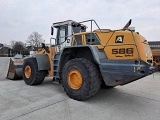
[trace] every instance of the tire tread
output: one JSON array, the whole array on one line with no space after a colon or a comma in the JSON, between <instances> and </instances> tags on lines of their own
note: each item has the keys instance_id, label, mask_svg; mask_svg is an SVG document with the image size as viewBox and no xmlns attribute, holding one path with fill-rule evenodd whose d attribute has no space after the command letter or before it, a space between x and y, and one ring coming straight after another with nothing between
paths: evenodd
<instances>
[{"instance_id":1,"label":"tire tread","mask_svg":"<svg viewBox=\"0 0 160 120\"><path fill-rule=\"evenodd\" d=\"M30 86L34 85L38 85L40 84L44 81L45 75L45 71L39 71L38 68L37 62L35 58L29 58L25 60L23 67L23 78L25 82L27 85L32 85ZM35 68L33 69L34 73L31 77L32 78L28 79L25 77L24 71L25 67L28 63L29 64L31 68Z\"/></svg>"},{"instance_id":2,"label":"tire tread","mask_svg":"<svg viewBox=\"0 0 160 120\"><path fill-rule=\"evenodd\" d=\"M67 62L65 66L64 65L64 70L62 72L62 84L67 95L74 99L82 101L87 99L95 95L98 91L100 89L101 81L100 73L96 65L90 61L84 58L77 58L73 59ZM66 84L64 83L67 83L63 81L65 76L65 73L67 73L66 69L69 65L70 67L71 62L72 64L75 63L79 63L83 64L83 68L84 66L88 71L89 74L83 73L81 74L84 74L85 77L87 75L88 80L92 83L90 84L89 88L85 88L85 90L83 91L82 89L82 92L86 91L89 91L86 93L81 93L81 95L77 96L73 94L71 94L66 90L67 88L66 89Z\"/></svg>"}]
</instances>

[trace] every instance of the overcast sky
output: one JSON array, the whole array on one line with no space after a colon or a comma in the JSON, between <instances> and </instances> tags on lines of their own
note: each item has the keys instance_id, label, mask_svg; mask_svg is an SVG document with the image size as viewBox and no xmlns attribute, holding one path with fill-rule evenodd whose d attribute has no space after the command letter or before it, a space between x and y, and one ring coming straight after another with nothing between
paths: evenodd
<instances>
[{"instance_id":1,"label":"overcast sky","mask_svg":"<svg viewBox=\"0 0 160 120\"><path fill-rule=\"evenodd\" d=\"M160 0L0 0L0 43L9 44L13 40L25 42L30 34L35 31L43 35L43 39L48 43L51 36L50 33L50 26L55 22L62 21L70 19L79 22L85 20L91 19L95 19L101 28L118 29L122 28L126 24L131 17L132 21L132 24L140 34L144 36L147 40L152 41L160 41Z\"/></svg>"}]
</instances>

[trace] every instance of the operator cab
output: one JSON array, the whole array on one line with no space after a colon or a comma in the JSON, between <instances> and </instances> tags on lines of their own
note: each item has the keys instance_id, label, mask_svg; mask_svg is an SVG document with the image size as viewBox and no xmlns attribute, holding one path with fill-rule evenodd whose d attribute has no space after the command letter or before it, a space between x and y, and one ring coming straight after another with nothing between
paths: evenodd
<instances>
[{"instance_id":1,"label":"operator cab","mask_svg":"<svg viewBox=\"0 0 160 120\"><path fill-rule=\"evenodd\" d=\"M51 32L51 35L53 35L53 28L56 28L57 30L57 34L55 43L56 47L56 51L59 52L66 46L71 46L72 42L72 37L75 33L86 32L86 26L77 22L76 22L72 20L68 20L66 21L54 23L53 24Z\"/></svg>"}]
</instances>

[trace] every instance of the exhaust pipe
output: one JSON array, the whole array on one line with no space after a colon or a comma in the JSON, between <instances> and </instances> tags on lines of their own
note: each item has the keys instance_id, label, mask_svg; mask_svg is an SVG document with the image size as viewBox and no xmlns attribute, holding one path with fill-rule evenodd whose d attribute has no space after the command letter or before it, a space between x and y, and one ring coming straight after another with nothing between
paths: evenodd
<instances>
[{"instance_id":1,"label":"exhaust pipe","mask_svg":"<svg viewBox=\"0 0 160 120\"><path fill-rule=\"evenodd\" d=\"M131 24L132 20L131 18L123 28L123 29L127 29Z\"/></svg>"}]
</instances>

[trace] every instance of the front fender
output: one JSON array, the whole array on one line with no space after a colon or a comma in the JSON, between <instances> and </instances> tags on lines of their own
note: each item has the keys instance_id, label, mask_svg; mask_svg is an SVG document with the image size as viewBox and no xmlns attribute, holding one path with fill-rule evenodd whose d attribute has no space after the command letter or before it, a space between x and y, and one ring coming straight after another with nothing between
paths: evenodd
<instances>
[{"instance_id":1,"label":"front fender","mask_svg":"<svg viewBox=\"0 0 160 120\"><path fill-rule=\"evenodd\" d=\"M33 56L36 58L36 59L38 67L38 70L50 70L51 68L49 58L47 54L37 54Z\"/></svg>"}]
</instances>

